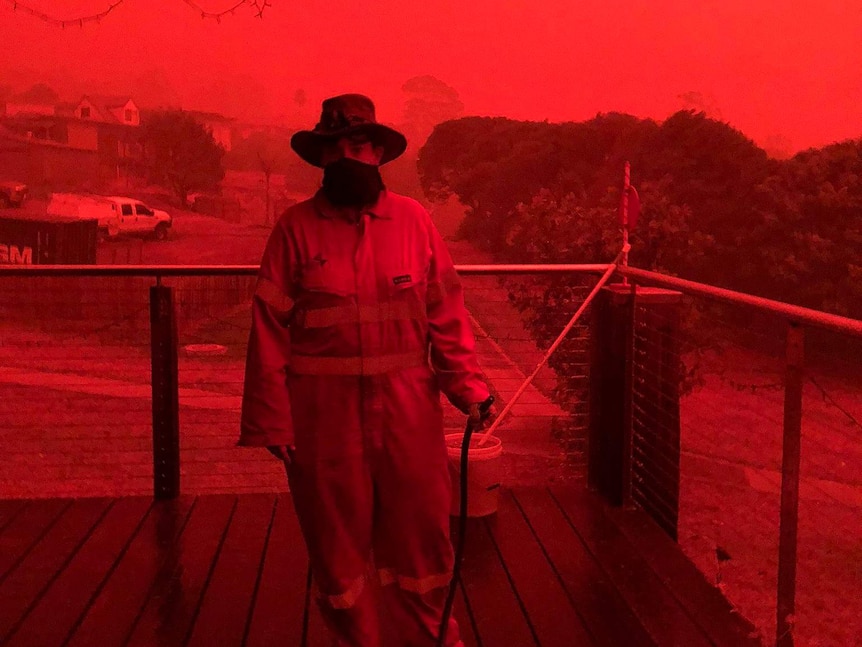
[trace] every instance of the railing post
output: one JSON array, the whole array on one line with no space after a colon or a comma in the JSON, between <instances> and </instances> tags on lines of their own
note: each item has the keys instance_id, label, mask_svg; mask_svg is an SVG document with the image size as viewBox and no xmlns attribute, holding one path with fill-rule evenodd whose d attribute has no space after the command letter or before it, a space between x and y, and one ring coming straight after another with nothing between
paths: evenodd
<instances>
[{"instance_id":1,"label":"railing post","mask_svg":"<svg viewBox=\"0 0 862 647\"><path fill-rule=\"evenodd\" d=\"M153 463L154 497L158 499L171 499L179 496L180 482L178 368L178 339L173 294L173 288L159 284L150 288L151 355L152 369L151 378L152 392Z\"/></svg>"},{"instance_id":2,"label":"railing post","mask_svg":"<svg viewBox=\"0 0 862 647\"><path fill-rule=\"evenodd\" d=\"M791 322L786 331L785 387L780 515L779 557L778 567L776 647L793 647L797 556L798 513L800 474L802 407L804 355L804 329L798 324Z\"/></svg>"},{"instance_id":3,"label":"railing post","mask_svg":"<svg viewBox=\"0 0 862 647\"><path fill-rule=\"evenodd\" d=\"M603 290L594 304L591 335L589 448L588 453L588 484L613 505L639 505L676 541L677 536L680 466L680 364L679 335L681 296L679 292L657 288L610 285Z\"/></svg>"},{"instance_id":4,"label":"railing post","mask_svg":"<svg viewBox=\"0 0 862 647\"><path fill-rule=\"evenodd\" d=\"M627 495L625 491L630 457L626 451L630 444L626 427L629 395L626 391L629 354L626 348L631 339L632 307L633 307L631 286L611 285L602 289L593 304L591 327L590 380L590 413L588 451L588 484L613 505L622 505Z\"/></svg>"}]
</instances>

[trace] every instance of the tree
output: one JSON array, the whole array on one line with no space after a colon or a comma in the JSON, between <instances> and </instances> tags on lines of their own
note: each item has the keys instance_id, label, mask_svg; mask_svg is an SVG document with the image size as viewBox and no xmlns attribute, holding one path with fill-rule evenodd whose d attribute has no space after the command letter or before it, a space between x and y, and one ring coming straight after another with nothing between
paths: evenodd
<instances>
[{"instance_id":1,"label":"tree","mask_svg":"<svg viewBox=\"0 0 862 647\"><path fill-rule=\"evenodd\" d=\"M43 105L53 105L60 102L60 98L57 92L49 86L43 83L37 83L22 93L19 98L22 102Z\"/></svg>"},{"instance_id":2,"label":"tree","mask_svg":"<svg viewBox=\"0 0 862 647\"><path fill-rule=\"evenodd\" d=\"M859 288L858 250L862 242L862 140L835 143L821 149L804 151L779 165L769 178L755 187L751 225L737 232L736 247L759 250L746 265L749 271L741 277L744 289L794 303L856 317L862 315L862 292Z\"/></svg>"},{"instance_id":3,"label":"tree","mask_svg":"<svg viewBox=\"0 0 862 647\"><path fill-rule=\"evenodd\" d=\"M290 132L285 129L269 129L265 131L253 132L233 145L232 150L225 154L224 163L225 168L234 170L263 172L265 180L268 168L271 175L284 175L285 188L292 192L307 194L313 192L320 184L320 171L304 162L290 149Z\"/></svg>"},{"instance_id":4,"label":"tree","mask_svg":"<svg viewBox=\"0 0 862 647\"><path fill-rule=\"evenodd\" d=\"M145 151L145 157L151 177L154 181L170 188L185 207L189 192L213 187L225 176L221 163L225 150L216 143L211 134L189 114L178 110L154 112L142 125L142 139Z\"/></svg>"},{"instance_id":5,"label":"tree","mask_svg":"<svg viewBox=\"0 0 862 647\"><path fill-rule=\"evenodd\" d=\"M403 84L402 89L406 96L404 112L404 128L409 139L417 148L422 145L435 126L443 122L459 118L463 114L464 106L456 90L444 82L431 75L423 75L410 78Z\"/></svg>"},{"instance_id":6,"label":"tree","mask_svg":"<svg viewBox=\"0 0 862 647\"><path fill-rule=\"evenodd\" d=\"M688 91L681 94L677 97L682 103L681 109L685 111L703 112L711 118L718 119L722 119L722 113L716 99L713 95L704 93L697 91Z\"/></svg>"},{"instance_id":7,"label":"tree","mask_svg":"<svg viewBox=\"0 0 862 647\"><path fill-rule=\"evenodd\" d=\"M261 130L253 132L233 144L231 151L225 154L224 164L228 168L247 171L254 170L260 170L260 163L261 157L271 166L276 173L284 173L289 168L296 157L290 148L290 136L287 131L275 130L268 132Z\"/></svg>"}]
</instances>

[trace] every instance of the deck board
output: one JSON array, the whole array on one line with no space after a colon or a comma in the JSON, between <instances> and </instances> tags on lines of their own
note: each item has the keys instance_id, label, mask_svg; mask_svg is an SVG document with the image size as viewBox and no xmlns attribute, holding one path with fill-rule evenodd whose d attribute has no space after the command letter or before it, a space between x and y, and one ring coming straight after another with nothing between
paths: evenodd
<instances>
[{"instance_id":1,"label":"deck board","mask_svg":"<svg viewBox=\"0 0 862 647\"><path fill-rule=\"evenodd\" d=\"M100 586L130 542L152 504L144 498L129 499L120 499L114 502L67 564L63 568L17 630L5 643L9 647L31 647L37 645L61 645L74 628Z\"/></svg>"},{"instance_id":2,"label":"deck board","mask_svg":"<svg viewBox=\"0 0 862 647\"><path fill-rule=\"evenodd\" d=\"M201 497L196 504L175 548L158 574L142 611L126 644L130 647L169 647L183 645L193 625L215 556L220 548L236 503L236 497L228 495L215 495L211 497Z\"/></svg>"},{"instance_id":3,"label":"deck board","mask_svg":"<svg viewBox=\"0 0 862 647\"><path fill-rule=\"evenodd\" d=\"M568 647L572 645L587 646L594 644L581 619L576 612L560 613L560 609L570 608L571 604L565 591L531 531L525 518L510 493L504 492L501 497L497 515L486 522L521 600L539 643L543 647Z\"/></svg>"},{"instance_id":4,"label":"deck board","mask_svg":"<svg viewBox=\"0 0 862 647\"><path fill-rule=\"evenodd\" d=\"M69 506L71 502L67 500L31 501L22 509L7 523L0 534L0 582L2 582L17 562L24 558Z\"/></svg>"},{"instance_id":5,"label":"deck board","mask_svg":"<svg viewBox=\"0 0 862 647\"><path fill-rule=\"evenodd\" d=\"M299 526L290 496L279 496L276 503L275 513L267 543L245 647L266 647L278 643L282 636L301 636L306 594L306 585L308 561Z\"/></svg>"},{"instance_id":6,"label":"deck board","mask_svg":"<svg viewBox=\"0 0 862 647\"><path fill-rule=\"evenodd\" d=\"M608 575L657 644L687 645L685 647L711 647L711 642L674 598L650 567L647 562L597 506L591 505L586 493L577 493L571 490L552 488L552 493L596 560L602 564Z\"/></svg>"},{"instance_id":7,"label":"deck board","mask_svg":"<svg viewBox=\"0 0 862 647\"><path fill-rule=\"evenodd\" d=\"M609 517L634 546L643 554L654 571L685 610L709 635L716 647L758 647L761 643L754 637L756 633L754 626L742 619L738 622L728 623L721 620L734 612L732 606L716 587L711 586L701 572L679 549L678 545L641 510L629 510L614 509L606 511Z\"/></svg>"},{"instance_id":8,"label":"deck board","mask_svg":"<svg viewBox=\"0 0 862 647\"><path fill-rule=\"evenodd\" d=\"M0 543L12 557L0 553L6 574L0 576L0 644L81 647L120 645L159 647L206 645L257 647L279 644L300 646L307 601L307 555L289 494L207 495L153 503L149 498L34 500L0 507ZM454 612L466 647L583 647L693 645L751 645L745 627L672 542L629 511L606 510L597 498L575 488L519 488L503 492L497 516L468 522L465 560ZM315 604L309 604L307 647L328 647L332 643ZM397 647L392 629L382 611L384 647Z\"/></svg>"},{"instance_id":9,"label":"deck board","mask_svg":"<svg viewBox=\"0 0 862 647\"><path fill-rule=\"evenodd\" d=\"M204 594L189 642L188 647L201 647L219 644L242 644L244 637L262 561L264 547L269 533L275 506L275 496L271 494L254 494L239 498L225 539Z\"/></svg>"},{"instance_id":10,"label":"deck board","mask_svg":"<svg viewBox=\"0 0 862 647\"><path fill-rule=\"evenodd\" d=\"M476 636L476 631L473 617L464 594L463 583L458 588L453 605L453 617L458 621L460 636L462 641L466 647L476 647L480 644Z\"/></svg>"},{"instance_id":11,"label":"deck board","mask_svg":"<svg viewBox=\"0 0 862 647\"><path fill-rule=\"evenodd\" d=\"M195 498L183 496L174 501L162 503L153 507L133 539L127 551L87 611L66 647L100 647L108 645L122 645L144 604L157 576L184 527Z\"/></svg>"},{"instance_id":12,"label":"deck board","mask_svg":"<svg viewBox=\"0 0 862 647\"><path fill-rule=\"evenodd\" d=\"M474 616L479 640L484 645L502 645L507 644L529 646L537 644L528 619L523 610L517 593L511 585L504 565L483 520L469 520L467 524L467 537L462 570L464 589Z\"/></svg>"},{"instance_id":13,"label":"deck board","mask_svg":"<svg viewBox=\"0 0 862 647\"><path fill-rule=\"evenodd\" d=\"M514 491L514 497L524 512L545 552L548 556L565 588L576 611L582 618L595 643L607 647L623 645L634 647L654 647L654 643L602 569L600 565L586 549L559 509L552 501L546 490L528 490L520 489Z\"/></svg>"},{"instance_id":14,"label":"deck board","mask_svg":"<svg viewBox=\"0 0 862 647\"><path fill-rule=\"evenodd\" d=\"M40 538L24 558L13 567L0 585L0 644L4 644L17 630L30 610L37 605L51 584L61 573L74 554L79 550L113 502L107 499L89 499L75 502L64 509L62 513ZM52 513L44 517L52 516L57 507L47 504ZM32 504L28 509L36 509Z\"/></svg>"},{"instance_id":15,"label":"deck board","mask_svg":"<svg viewBox=\"0 0 862 647\"><path fill-rule=\"evenodd\" d=\"M14 520L17 515L26 505L26 500L0 500L0 534L4 530L7 525Z\"/></svg>"}]
</instances>

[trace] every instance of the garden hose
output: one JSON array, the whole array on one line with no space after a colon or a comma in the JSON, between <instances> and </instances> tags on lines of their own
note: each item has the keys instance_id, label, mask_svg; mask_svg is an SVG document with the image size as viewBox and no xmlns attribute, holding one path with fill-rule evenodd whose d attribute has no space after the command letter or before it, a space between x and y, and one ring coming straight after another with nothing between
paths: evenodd
<instances>
[{"instance_id":1,"label":"garden hose","mask_svg":"<svg viewBox=\"0 0 862 647\"><path fill-rule=\"evenodd\" d=\"M457 546L455 552L452 577L450 581L448 594L444 606L440 627L438 633L437 647L444 647L446 634L455 596L460 579L460 569L465 546L468 494L468 487L467 480L470 440L474 430L473 422L469 419L465 428L460 457L460 487L459 532ZM494 401L493 395L489 397L479 405L479 410L483 417L489 410Z\"/></svg>"}]
</instances>

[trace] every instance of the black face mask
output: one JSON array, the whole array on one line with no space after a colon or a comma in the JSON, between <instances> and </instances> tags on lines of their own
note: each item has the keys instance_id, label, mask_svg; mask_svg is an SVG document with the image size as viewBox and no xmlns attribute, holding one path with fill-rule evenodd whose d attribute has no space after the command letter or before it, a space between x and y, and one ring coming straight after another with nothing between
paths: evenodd
<instances>
[{"instance_id":1,"label":"black face mask","mask_svg":"<svg viewBox=\"0 0 862 647\"><path fill-rule=\"evenodd\" d=\"M324 194L333 205L340 207L353 207L360 208L375 204L384 186L378 166L347 158L343 158L327 165L324 170L322 187Z\"/></svg>"}]
</instances>

